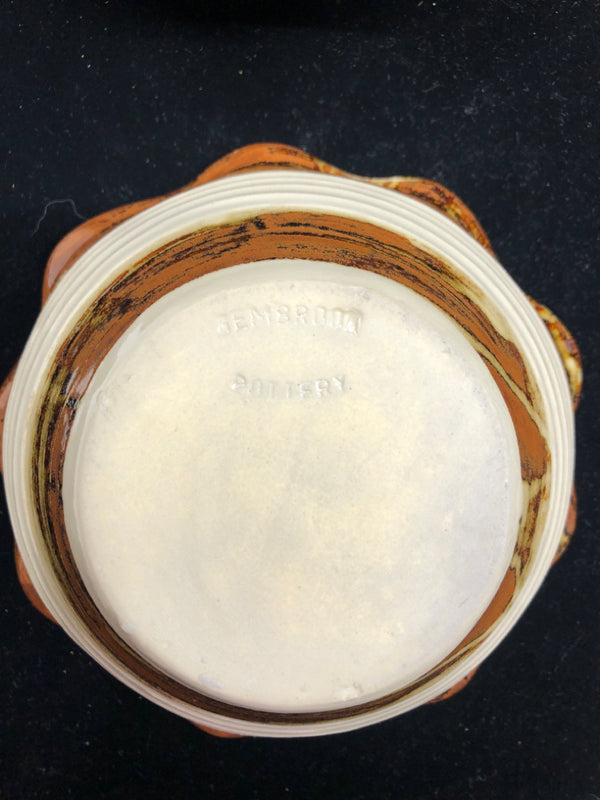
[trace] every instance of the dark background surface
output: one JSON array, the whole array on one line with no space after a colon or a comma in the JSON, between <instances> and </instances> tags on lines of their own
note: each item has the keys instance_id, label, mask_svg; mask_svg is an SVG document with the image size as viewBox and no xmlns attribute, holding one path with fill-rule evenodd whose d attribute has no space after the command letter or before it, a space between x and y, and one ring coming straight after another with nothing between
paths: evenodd
<instances>
[{"instance_id":1,"label":"dark background surface","mask_svg":"<svg viewBox=\"0 0 600 800\"><path fill-rule=\"evenodd\" d=\"M38 311L40 278L50 249L76 223L111 207L175 189L231 149L259 140L280 141L300 147L347 170L366 175L411 174L435 179L456 191L478 215L504 265L525 290L550 307L568 324L582 347L586 377L578 422L579 527L571 548L551 572L524 617L463 692L451 700L351 734L303 740L218 740L204 735L118 684L27 603L14 576L10 527L3 498L0 502L2 577L0 792L1 798L338 798L586 800L600 799L600 559L598 467L599 300L600 10L596 2L454 2L419 0L286 3L81 0L77 2L5 2L0 6L3 109L0 131L3 158L0 201L0 372L4 375L18 358Z\"/></svg>"}]
</instances>

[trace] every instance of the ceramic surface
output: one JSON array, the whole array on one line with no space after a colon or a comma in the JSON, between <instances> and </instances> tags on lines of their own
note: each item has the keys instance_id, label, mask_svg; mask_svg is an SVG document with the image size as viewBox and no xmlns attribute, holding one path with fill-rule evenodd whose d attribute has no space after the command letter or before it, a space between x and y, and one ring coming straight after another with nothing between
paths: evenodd
<instances>
[{"instance_id":1,"label":"ceramic surface","mask_svg":"<svg viewBox=\"0 0 600 800\"><path fill-rule=\"evenodd\" d=\"M527 582L546 514L546 500L551 488L551 463L546 406L529 362L498 319L498 311L476 284L412 238L360 219L301 209L275 209L197 228L159 246L130 265L103 287L58 346L40 392L37 429L33 433L31 483L43 547L62 593L100 652L107 653L125 674L136 676L147 688L149 696L168 697L189 708L204 711L217 729L223 717L252 725L294 726L315 732L315 725L356 718L377 719L376 713L414 695L444 674L469 674L442 692L441 700L461 689L473 674L472 657L508 613ZM241 263L282 257L312 259L369 270L408 286L433 303L456 322L488 368L509 410L518 438L525 500L513 558L494 598L469 634L442 662L419 679L389 695L351 707L323 712L275 713L234 706L199 693L165 675L132 649L105 621L85 587L70 548L63 512L61 491L65 449L77 407L103 357L137 317L155 301L194 278ZM443 213L491 254L491 247L476 218L452 192L430 181L408 178L368 180L352 177L294 148L266 144L242 148L213 165L182 191L229 176L285 170L318 173L370 184L411 197ZM60 242L49 259L43 286L44 303L58 282L96 242L125 221L165 199L159 198L123 207L83 223ZM573 407L577 405L581 387L581 363L577 346L564 325L545 307L531 301L554 341L568 377ZM52 617L16 549L18 576L28 597L46 616ZM575 527L576 503L573 489L570 510L555 558L563 552ZM0 392L0 420L2 424L14 374L9 375Z\"/></svg>"}]
</instances>

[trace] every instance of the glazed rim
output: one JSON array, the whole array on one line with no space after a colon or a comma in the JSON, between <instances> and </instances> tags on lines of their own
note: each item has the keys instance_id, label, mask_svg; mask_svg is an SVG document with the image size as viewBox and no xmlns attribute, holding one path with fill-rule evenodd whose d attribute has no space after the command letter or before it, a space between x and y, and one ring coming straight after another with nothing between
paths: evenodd
<instances>
[{"instance_id":1,"label":"glazed rim","mask_svg":"<svg viewBox=\"0 0 600 800\"><path fill-rule=\"evenodd\" d=\"M164 707L195 722L234 733L269 736L322 735L360 727L403 713L444 693L480 663L512 628L540 585L556 552L567 513L574 462L573 419L564 369L551 338L526 297L493 257L446 216L414 199L371 184L335 176L284 170L230 176L183 192L128 219L93 245L57 283L40 315L18 366L7 411L4 436L4 465L7 500L16 538L29 574L44 603L66 632L106 669L135 690ZM532 536L520 535L509 572L513 571L513 589L506 604L492 603L466 641L424 677L378 701L320 713L274 713L241 708L198 694L168 678L161 681L137 653L128 659L117 657L75 608L76 594L69 597L55 566L64 556L56 544L47 542L36 506L32 457L40 409L48 390L47 383L55 358L77 322L116 279L163 246L215 226L234 226L260 215L282 215L295 213L326 216L373 226L373 231L389 232L414 246L428 261L448 268L450 276L485 307L486 319L527 358L521 363L541 440L548 447L542 475L537 475L529 503L538 519ZM104 622L104 633L126 652L130 650ZM352 265L374 270L367 262Z\"/></svg>"}]
</instances>

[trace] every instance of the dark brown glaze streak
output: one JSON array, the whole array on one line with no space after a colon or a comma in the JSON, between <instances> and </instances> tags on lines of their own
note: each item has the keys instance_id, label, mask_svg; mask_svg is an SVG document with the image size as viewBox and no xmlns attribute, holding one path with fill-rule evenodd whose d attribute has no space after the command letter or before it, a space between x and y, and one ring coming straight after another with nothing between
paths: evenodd
<instances>
[{"instance_id":1,"label":"dark brown glaze streak","mask_svg":"<svg viewBox=\"0 0 600 800\"><path fill-rule=\"evenodd\" d=\"M349 219L305 212L280 212L199 230L161 247L119 276L89 307L59 349L47 379L39 411L33 451L37 456L32 464L32 488L40 526L53 563L53 568L69 602L99 645L112 653L122 666L155 689L195 707L241 720L277 723L311 723L354 716L405 697L467 655L488 634L511 603L529 568L542 491L547 491L550 468L543 407L535 381L514 343L497 331L486 311L487 301L478 288L406 238L370 224ZM66 445L79 402L103 358L140 314L167 293L210 272L245 263L282 257L318 260L369 270L404 284L432 302L456 321L482 358L503 395L519 439L524 499L524 509L512 563L494 599L464 641L429 673L408 686L385 697L348 708L318 712L279 713L254 710L216 700L171 679L129 647L107 623L87 592L71 551L62 508L62 483Z\"/></svg>"},{"instance_id":2,"label":"dark brown glaze streak","mask_svg":"<svg viewBox=\"0 0 600 800\"><path fill-rule=\"evenodd\" d=\"M380 186L389 190L410 196L434 208L448 216L493 255L492 247L480 223L470 209L455 193L438 183L427 179L414 177L367 178L349 173L338 168L297 148L278 143L258 143L243 147L224 156L201 173L189 186L201 185L210 181L231 175L280 169L316 172L343 177L360 182Z\"/></svg>"}]
</instances>

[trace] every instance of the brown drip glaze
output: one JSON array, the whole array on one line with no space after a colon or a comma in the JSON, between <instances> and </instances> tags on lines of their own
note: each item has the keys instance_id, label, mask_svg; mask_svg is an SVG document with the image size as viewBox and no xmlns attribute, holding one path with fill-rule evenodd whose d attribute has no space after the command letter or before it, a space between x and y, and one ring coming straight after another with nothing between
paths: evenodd
<instances>
[{"instance_id":1,"label":"brown drip glaze","mask_svg":"<svg viewBox=\"0 0 600 800\"><path fill-rule=\"evenodd\" d=\"M487 249L491 253L493 253L491 245L483 229L473 213L458 196L438 183L423 178L411 177L367 178L346 172L296 148L276 143L259 143L244 147L232 152L216 162L207 169L189 186L200 185L225 176L247 172L274 169L290 169L314 171L348 178L381 186L413 197L443 212Z\"/></svg>"},{"instance_id":2,"label":"brown drip glaze","mask_svg":"<svg viewBox=\"0 0 600 800\"><path fill-rule=\"evenodd\" d=\"M259 143L240 148L215 162L188 184L172 193L123 206L106 212L82 223L63 238L51 254L45 273L43 287L44 302L61 273L65 271L88 249L105 234L130 217L173 195L194 187L231 175L271 169L293 169L331 174L381 186L413 197L443 212L484 246L489 252L493 253L490 243L478 220L470 210L454 193L437 183L426 179L411 177L400 177L375 179L352 175L296 148L274 143Z\"/></svg>"},{"instance_id":3,"label":"brown drip glaze","mask_svg":"<svg viewBox=\"0 0 600 800\"><path fill-rule=\"evenodd\" d=\"M246 720L278 722L309 722L353 716L408 695L464 657L488 633L509 606L528 568L542 492L546 491L549 463L541 402L525 363L506 332L499 333L485 312L486 300L477 288L455 275L447 266L402 237L366 223L314 214L265 214L258 219L242 219L238 223L198 231L161 248L118 278L82 317L57 356L42 405L36 440L37 461L32 465L37 508L41 527L56 573L70 601L98 640L112 651L125 668L136 672L145 682L194 706ZM504 397L518 435L526 502L514 558L494 599L467 637L443 662L409 687L373 702L328 712L272 714L233 706L198 693L165 676L138 655L111 630L87 593L71 554L62 513L61 480L65 448L77 405L101 359L138 315L163 294L200 275L235 264L267 258L292 257L322 260L368 269L406 284L432 301L457 321L485 362ZM260 144L240 149L215 163L181 191L231 174L272 169L309 170L367 181L413 197L445 213L492 253L490 243L474 215L452 192L431 181L413 178L366 179L352 176L297 149L276 144ZM121 207L84 222L64 238L51 254L44 278L43 302L61 275L95 242L123 221L165 198L161 197ZM554 338L569 377L575 407L581 387L581 363L577 346L567 330L548 310L532 301ZM51 618L35 591L17 552L18 575L30 600ZM12 379L12 372L0 389L0 432ZM575 497L566 527L569 535L575 526ZM448 697L468 682L472 673L441 697Z\"/></svg>"},{"instance_id":4,"label":"brown drip glaze","mask_svg":"<svg viewBox=\"0 0 600 800\"><path fill-rule=\"evenodd\" d=\"M64 272L96 242L111 230L125 220L164 199L160 198L141 201L114 209L94 217L82 223L67 234L57 245L52 252L48 260L44 275L42 289L42 304L45 302L59 277Z\"/></svg>"},{"instance_id":5,"label":"brown drip glaze","mask_svg":"<svg viewBox=\"0 0 600 800\"><path fill-rule=\"evenodd\" d=\"M237 734L223 731L203 725L192 723L195 727L215 737L220 738L235 739L242 738L246 737L242 734Z\"/></svg>"},{"instance_id":6,"label":"brown drip glaze","mask_svg":"<svg viewBox=\"0 0 600 800\"><path fill-rule=\"evenodd\" d=\"M466 687L470 682L478 671L478 667L469 672L466 676L452 686L452 687L442 694L429 702L429 704L434 704L449 699Z\"/></svg>"}]
</instances>

